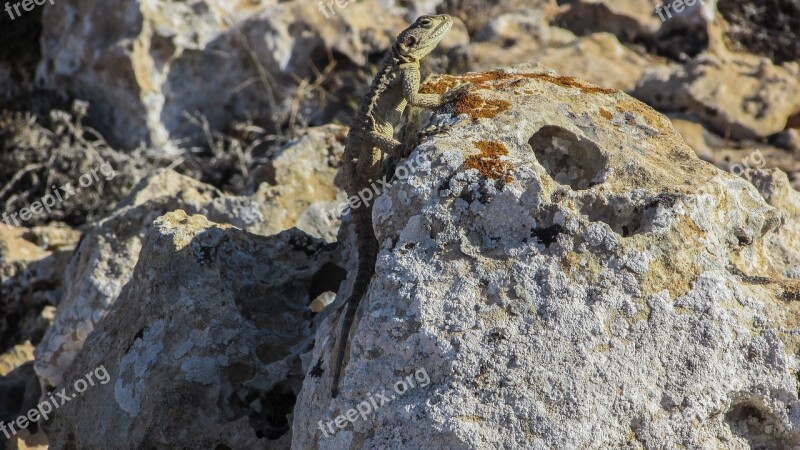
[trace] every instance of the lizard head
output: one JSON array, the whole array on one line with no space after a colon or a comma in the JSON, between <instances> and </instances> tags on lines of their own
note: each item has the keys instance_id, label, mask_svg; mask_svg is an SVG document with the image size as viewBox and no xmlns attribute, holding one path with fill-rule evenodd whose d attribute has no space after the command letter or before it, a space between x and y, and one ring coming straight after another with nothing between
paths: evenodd
<instances>
[{"instance_id":1,"label":"lizard head","mask_svg":"<svg viewBox=\"0 0 800 450\"><path fill-rule=\"evenodd\" d=\"M420 17L410 26L399 34L396 44L396 50L403 59L411 61L418 61L430 53L436 47L453 25L453 19L447 15L426 15Z\"/></svg>"}]
</instances>

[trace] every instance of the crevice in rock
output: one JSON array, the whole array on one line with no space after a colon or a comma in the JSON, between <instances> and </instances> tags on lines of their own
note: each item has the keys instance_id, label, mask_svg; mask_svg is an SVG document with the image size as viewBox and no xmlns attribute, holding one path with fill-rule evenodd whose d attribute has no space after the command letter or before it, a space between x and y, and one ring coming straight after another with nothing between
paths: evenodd
<instances>
[{"instance_id":1,"label":"crevice in rock","mask_svg":"<svg viewBox=\"0 0 800 450\"><path fill-rule=\"evenodd\" d=\"M608 164L608 159L597 145L587 140L578 138L575 134L563 128L555 126L544 126L531 137L528 141L535 153L537 159L553 180L574 190L584 190L601 183Z\"/></svg>"},{"instance_id":2,"label":"crevice in rock","mask_svg":"<svg viewBox=\"0 0 800 450\"><path fill-rule=\"evenodd\" d=\"M531 236L536 238L536 239L547 247L551 247L549 246L556 241L558 235L565 231L564 227L557 224L546 227L540 227L535 229L531 231Z\"/></svg>"},{"instance_id":3,"label":"crevice in rock","mask_svg":"<svg viewBox=\"0 0 800 450\"><path fill-rule=\"evenodd\" d=\"M780 433L781 427L777 418L767 408L752 400L745 400L731 406L725 414L725 420L733 433L746 440L750 447L756 449L779 448L791 448L798 443L796 435Z\"/></svg>"},{"instance_id":4,"label":"crevice in rock","mask_svg":"<svg viewBox=\"0 0 800 450\"><path fill-rule=\"evenodd\" d=\"M269 409L265 409L262 419L267 423L262 423L264 431L258 433L259 437L265 437L270 440L275 440L279 438L290 431L289 415L294 409L297 398L288 386L277 386L276 388L262 396L264 405L269 405Z\"/></svg>"},{"instance_id":5,"label":"crevice in rock","mask_svg":"<svg viewBox=\"0 0 800 450\"><path fill-rule=\"evenodd\" d=\"M630 199L623 196L609 197L598 196L586 198L580 208L581 213L585 215L593 222L601 222L605 223L616 233L624 237L629 237L639 233L644 223L643 216L643 207L632 202Z\"/></svg>"},{"instance_id":6,"label":"crevice in rock","mask_svg":"<svg viewBox=\"0 0 800 450\"><path fill-rule=\"evenodd\" d=\"M710 38L707 29L699 24L682 22L670 22L662 27L651 45L658 54L669 58L678 61L684 60L686 57L693 58L708 48L710 42Z\"/></svg>"},{"instance_id":7,"label":"crevice in rock","mask_svg":"<svg viewBox=\"0 0 800 450\"><path fill-rule=\"evenodd\" d=\"M775 64L779 64L800 59L800 4L793 0L772 0L752 3L733 0L719 0L718 9L722 16L731 24L727 34L728 44L735 50L743 49L770 58Z\"/></svg>"},{"instance_id":8,"label":"crevice in rock","mask_svg":"<svg viewBox=\"0 0 800 450\"><path fill-rule=\"evenodd\" d=\"M291 430L291 423L289 417L293 412L297 398L291 386L292 382L298 380L286 380L277 384L270 391L261 391L244 387L240 384L253 372L246 366L241 374L237 375L238 370L232 367L230 383L234 386L238 386L228 398L226 408L229 412L226 419L232 421L244 416L248 417L257 437L272 440L279 439Z\"/></svg>"},{"instance_id":9,"label":"crevice in rock","mask_svg":"<svg viewBox=\"0 0 800 450\"><path fill-rule=\"evenodd\" d=\"M309 299L314 299L326 292L337 292L341 283L346 280L347 274L346 270L336 264L328 262L323 265L322 268L313 275L309 289Z\"/></svg>"}]
</instances>

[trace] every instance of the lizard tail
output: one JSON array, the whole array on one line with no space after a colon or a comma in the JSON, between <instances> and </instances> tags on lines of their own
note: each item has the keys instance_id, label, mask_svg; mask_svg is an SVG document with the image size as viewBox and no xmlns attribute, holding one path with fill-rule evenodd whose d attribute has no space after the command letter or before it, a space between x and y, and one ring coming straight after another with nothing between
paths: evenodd
<instances>
[{"instance_id":1,"label":"lizard tail","mask_svg":"<svg viewBox=\"0 0 800 450\"><path fill-rule=\"evenodd\" d=\"M351 293L344 303L345 312L338 338L333 383L331 394L333 398L337 397L342 374L345 364L345 360L350 347L350 333L361 299L365 295L371 279L374 273L378 250L378 243L373 230L371 220L371 210L364 207L354 210L354 215L358 247L358 265L355 279Z\"/></svg>"}]
</instances>

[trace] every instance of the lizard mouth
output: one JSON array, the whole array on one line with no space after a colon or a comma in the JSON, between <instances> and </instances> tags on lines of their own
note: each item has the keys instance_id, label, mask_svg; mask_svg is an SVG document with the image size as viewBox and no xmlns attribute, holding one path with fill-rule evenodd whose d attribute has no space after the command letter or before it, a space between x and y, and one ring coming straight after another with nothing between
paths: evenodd
<instances>
[{"instance_id":1,"label":"lizard mouth","mask_svg":"<svg viewBox=\"0 0 800 450\"><path fill-rule=\"evenodd\" d=\"M443 16L442 22L433 30L432 35L435 39L441 37L448 32L451 28L453 24L453 20L448 16Z\"/></svg>"}]
</instances>

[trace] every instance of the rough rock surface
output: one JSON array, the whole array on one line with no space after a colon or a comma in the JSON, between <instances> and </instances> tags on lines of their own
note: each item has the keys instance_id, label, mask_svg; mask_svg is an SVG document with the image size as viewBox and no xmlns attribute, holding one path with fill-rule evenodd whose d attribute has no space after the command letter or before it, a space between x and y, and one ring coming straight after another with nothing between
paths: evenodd
<instances>
[{"instance_id":1,"label":"rough rock surface","mask_svg":"<svg viewBox=\"0 0 800 450\"><path fill-rule=\"evenodd\" d=\"M718 134L736 139L748 139L763 138L784 131L791 116L800 112L800 66L779 66L764 58L759 58L749 55L733 55L729 54L696 59L682 66L662 67L651 70L639 80L633 95L661 111L693 114Z\"/></svg>"},{"instance_id":2,"label":"rough rock surface","mask_svg":"<svg viewBox=\"0 0 800 450\"><path fill-rule=\"evenodd\" d=\"M322 127L310 128L302 135L291 141L278 151L268 163L258 168L251 176L254 192L251 198L262 205L261 210L263 216L269 219L259 231L262 234L273 234L294 226L316 237L321 237L331 241L335 240L340 218L330 213L336 205L345 200L344 192L334 182L342 156L347 132L347 128L337 125L330 125Z\"/></svg>"},{"instance_id":3,"label":"rough rock surface","mask_svg":"<svg viewBox=\"0 0 800 450\"><path fill-rule=\"evenodd\" d=\"M652 0L63 0L11 22L0 9L0 202L10 212L34 202L51 186L76 179L98 158L112 162L121 178L70 201L39 224L57 220L83 227L84 238L73 255L79 232L35 227L25 231L0 227L0 421L25 412L40 388L31 364L33 344L44 383L68 388L102 363L112 375L77 398L50 425L54 448L800 448L798 310L800 304L800 64L797 55L796 0L705 0L662 22ZM343 195L334 183L346 130L337 124L307 130L279 149L275 144L309 124L348 122L354 100L369 84L373 65L396 32L421 13L447 13L461 18L435 52L423 61L423 73L462 73L535 61L574 77L561 77L538 66L438 79L424 89L439 93L459 80L472 83L471 92L442 110L439 120L462 115L450 131L426 138L408 160L420 162L378 201L373 214L382 250L369 295L363 300L341 397L329 399L332 351L338 329L330 304L348 293L343 266L352 272L356 251L347 217L337 217ZM406 136L426 127L429 113L415 110ZM10 450L41 443L44 432L8 443ZM218 188L151 167L172 165ZM80 122L91 100L90 121L119 151ZM670 117L669 120L616 90L624 90ZM338 236L346 263L330 243ZM117 205L135 183L143 181L126 201Z\"/></svg>"},{"instance_id":4,"label":"rough rock surface","mask_svg":"<svg viewBox=\"0 0 800 450\"><path fill-rule=\"evenodd\" d=\"M628 42L638 41L655 34L661 26L661 22L654 12L653 2L646 0L575 0L566 3L558 18L558 23L566 28L585 34L600 31L609 32Z\"/></svg>"},{"instance_id":5,"label":"rough rock surface","mask_svg":"<svg viewBox=\"0 0 800 450\"><path fill-rule=\"evenodd\" d=\"M787 448L800 445L800 402L798 398L798 322L800 285L790 278L798 257L796 246L773 244L792 218L769 205L753 185L698 159L665 117L627 95L527 66L515 70L440 78L426 88L438 92L458 82L472 82L471 92L450 108L468 117L447 132L424 141L409 158L426 155L429 161L377 199L373 215L381 246L376 275L361 306L340 398L330 400L330 371L318 376L317 367L329 367L332 353L326 342L334 324L328 319L320 325L313 353L305 361L306 378L294 413L293 448L673 448ZM380 394L395 396L363 416L348 410ZM785 192L788 184L775 182L775 202L798 194ZM418 381L401 395L395 383Z\"/></svg>"},{"instance_id":6,"label":"rough rock surface","mask_svg":"<svg viewBox=\"0 0 800 450\"><path fill-rule=\"evenodd\" d=\"M769 205L784 213L783 224L775 233L769 234L765 239L765 255L778 273L785 277L800 280L800 217L800 193L791 186L785 172L775 169L767 170L749 170L744 172L744 176L757 188Z\"/></svg>"},{"instance_id":7,"label":"rough rock surface","mask_svg":"<svg viewBox=\"0 0 800 450\"><path fill-rule=\"evenodd\" d=\"M733 141L716 135L705 128L696 117L680 115L670 117L674 127L681 135L700 158L736 175L741 175L748 170L772 168L777 168L792 178L794 189L800 189L800 166L791 151L787 151L787 143L783 143L778 139L774 140L779 147L755 141ZM791 140L794 130L790 129L780 135Z\"/></svg>"},{"instance_id":8,"label":"rough rock surface","mask_svg":"<svg viewBox=\"0 0 800 450\"><path fill-rule=\"evenodd\" d=\"M231 224L255 233L269 235L298 225L315 235L333 240L339 219L328 215L339 193L334 183L335 172L342 150L341 127L331 126L313 129L289 143L255 173L252 178L255 191L252 196L227 196L210 186L171 171L160 171L140 183L113 214L88 228L67 269L66 284L54 324L37 348L37 373L50 385L59 385L63 371L70 365L76 353L129 279L141 248L141 241L154 219L169 211L181 208L192 214L203 214L215 221Z\"/></svg>"},{"instance_id":9,"label":"rough rock surface","mask_svg":"<svg viewBox=\"0 0 800 450\"><path fill-rule=\"evenodd\" d=\"M26 342L15 346L11 349L0 356L0 377L4 377L17 368L28 362L33 361L33 351L34 349L30 342Z\"/></svg>"},{"instance_id":10,"label":"rough rock surface","mask_svg":"<svg viewBox=\"0 0 800 450\"><path fill-rule=\"evenodd\" d=\"M26 341L38 342L51 324L54 312L53 308L58 302L63 292L63 281L64 271L79 237L79 233L68 228L52 227L37 227L30 229L10 227L0 223L0 353Z\"/></svg>"},{"instance_id":11,"label":"rough rock surface","mask_svg":"<svg viewBox=\"0 0 800 450\"><path fill-rule=\"evenodd\" d=\"M248 448L289 449L292 406L304 378L299 355L311 349L316 329L316 319L307 306L319 292L337 288L341 280L328 278L337 255L332 246L293 229L265 238L229 226L213 224L203 217L176 210L159 218L149 229L134 273L103 321L89 337L82 352L64 376L64 387L70 390L73 382L101 365L106 368L111 380L104 384L97 384L59 408L45 427L53 450L76 448Z\"/></svg>"},{"instance_id":12,"label":"rough rock surface","mask_svg":"<svg viewBox=\"0 0 800 450\"><path fill-rule=\"evenodd\" d=\"M587 36L577 36L570 31L549 25L551 19L544 9L520 14L504 14L492 19L475 37L475 41L470 47L470 68L476 71L487 70L516 64L537 62L553 68L562 73L568 73L606 87L628 90L633 88L646 70L660 63L653 58L636 52L622 45L617 37L607 32L597 33Z\"/></svg>"},{"instance_id":13,"label":"rough rock surface","mask_svg":"<svg viewBox=\"0 0 800 450\"><path fill-rule=\"evenodd\" d=\"M649 0L576 0L566 3L556 20L557 24L571 30L580 35L601 32L612 33L625 43L643 44L660 54L675 59L681 59L699 54L709 46L711 32L715 25L716 0L695 1L689 6L684 2L680 12L675 11L671 2L656 2Z\"/></svg>"},{"instance_id":14,"label":"rough rock surface","mask_svg":"<svg viewBox=\"0 0 800 450\"><path fill-rule=\"evenodd\" d=\"M68 228L54 227L15 228L0 224L0 422L7 424L28 411L41 393L39 381L33 368L34 348L30 341L38 342L52 323L55 312L53 307L61 296L64 270L80 234ZM28 449L46 449L47 438L40 432L33 435L27 430L7 439L4 433L0 433L0 449L17 450Z\"/></svg>"},{"instance_id":15,"label":"rough rock surface","mask_svg":"<svg viewBox=\"0 0 800 450\"><path fill-rule=\"evenodd\" d=\"M64 292L59 304L55 321L37 347L36 368L38 374L48 384L54 386L60 384L63 371L69 366L88 335L105 314L107 309L128 281L139 254L142 239L154 219L167 212L176 209L184 209L193 213L202 212L221 221L244 227L256 227L264 221L255 202L234 202L209 186L171 171L160 171L142 182L112 215L92 225L85 233L66 270ZM223 206L229 210L223 213Z\"/></svg>"},{"instance_id":16,"label":"rough rock surface","mask_svg":"<svg viewBox=\"0 0 800 450\"><path fill-rule=\"evenodd\" d=\"M489 35L486 41L477 42L472 45L472 54L471 67L475 70L488 70L495 67L512 65L516 63L536 62L557 68L565 73L570 73L604 86L625 90L634 88L645 71L655 63L652 59L638 54L623 46L614 35L606 33L600 33L585 37L578 37L567 31L542 25L536 38L529 37L529 33L516 33L517 38L507 42L494 35ZM497 19L493 23L512 20L517 22L522 18L505 16Z\"/></svg>"},{"instance_id":17,"label":"rough rock surface","mask_svg":"<svg viewBox=\"0 0 800 450\"><path fill-rule=\"evenodd\" d=\"M729 24L726 33L729 39L737 50L747 49L753 53L766 56L776 62L800 61L800 4L791 0L762 0L757 6L735 0L720 0L718 8L721 14Z\"/></svg>"},{"instance_id":18,"label":"rough rock surface","mask_svg":"<svg viewBox=\"0 0 800 450\"><path fill-rule=\"evenodd\" d=\"M133 148L142 141L163 147L169 140L199 135L202 131L190 125L183 114L202 113L217 130L233 119L255 118L275 126L290 120L295 99L304 107L314 109L320 98L305 91L297 99L298 78L314 78L314 68L321 70L329 63L329 51L362 65L366 54L388 47L390 34L404 25L399 15L387 13L399 8L378 1L350 2L346 10L326 16L315 1L291 2L231 2L227 0L207 0L185 3L166 1L135 2L115 0L98 5L94 0L79 0L48 5L43 16L42 56L37 75L43 85L63 90L92 102L93 123L114 143ZM386 20L374 21L375 11L381 11Z\"/></svg>"}]
</instances>

